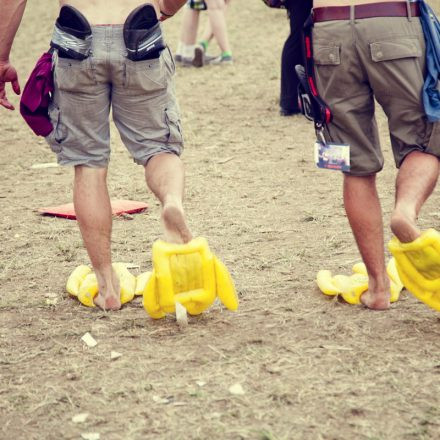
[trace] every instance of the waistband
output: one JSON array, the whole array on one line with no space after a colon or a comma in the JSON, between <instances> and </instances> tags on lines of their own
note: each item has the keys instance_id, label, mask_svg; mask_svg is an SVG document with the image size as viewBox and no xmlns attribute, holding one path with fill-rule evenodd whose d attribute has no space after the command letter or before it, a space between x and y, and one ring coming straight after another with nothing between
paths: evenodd
<instances>
[{"instance_id":1,"label":"waistband","mask_svg":"<svg viewBox=\"0 0 440 440\"><path fill-rule=\"evenodd\" d=\"M409 3L401 1L399 2L383 2L350 6L345 6L323 7L313 9L313 22L319 22L337 20L341 20L360 19L380 17L419 17L421 14L419 3ZM353 13L351 12L353 7Z\"/></svg>"},{"instance_id":2,"label":"waistband","mask_svg":"<svg viewBox=\"0 0 440 440\"><path fill-rule=\"evenodd\" d=\"M120 37L123 33L123 25L116 25L112 24L110 25L91 25L91 29L93 37L95 38L99 38L113 36Z\"/></svg>"}]
</instances>

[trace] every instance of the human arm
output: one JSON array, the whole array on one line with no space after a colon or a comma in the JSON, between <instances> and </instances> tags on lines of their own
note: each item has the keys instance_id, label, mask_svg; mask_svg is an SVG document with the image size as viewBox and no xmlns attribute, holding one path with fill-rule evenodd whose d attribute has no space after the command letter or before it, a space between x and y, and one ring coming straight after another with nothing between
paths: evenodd
<instances>
[{"instance_id":1,"label":"human arm","mask_svg":"<svg viewBox=\"0 0 440 440\"><path fill-rule=\"evenodd\" d=\"M8 101L5 89L5 83L10 82L13 90L16 94L20 94L20 87L16 70L10 62L9 57L10 52L14 38L21 21L26 5L27 0L0 0L0 9L2 12L2 18L0 21L0 105L10 110L14 110L14 106Z\"/></svg>"},{"instance_id":2,"label":"human arm","mask_svg":"<svg viewBox=\"0 0 440 440\"><path fill-rule=\"evenodd\" d=\"M163 21L173 16L186 2L186 0L159 0L159 4L161 15L160 20Z\"/></svg>"}]
</instances>

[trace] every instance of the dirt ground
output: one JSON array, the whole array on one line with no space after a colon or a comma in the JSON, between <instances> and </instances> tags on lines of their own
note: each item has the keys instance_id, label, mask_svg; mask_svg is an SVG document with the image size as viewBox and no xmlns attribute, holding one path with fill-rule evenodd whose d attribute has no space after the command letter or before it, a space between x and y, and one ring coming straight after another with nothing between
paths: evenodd
<instances>
[{"instance_id":1,"label":"dirt ground","mask_svg":"<svg viewBox=\"0 0 440 440\"><path fill-rule=\"evenodd\" d=\"M283 118L278 115L281 48L289 30L284 12L267 9L259 0L233 0L228 21L236 62L232 67L178 68L176 80L186 139L184 159L187 170L186 209L194 234L207 237L212 248L231 270L240 296L240 310L233 314L216 305L198 318L191 318L187 330L180 333L172 316L155 322L146 315L139 298L114 314L86 308L67 295L64 288L68 275L77 265L88 262L75 221L38 216L38 207L70 202L72 189L72 170L68 168L31 169L33 164L55 161L45 142L32 134L17 113L0 111L0 203L2 214L0 222L0 436L1 440L88 439L99 433L102 440L173 439L350 439L411 440L440 438L440 315L404 291L399 302L386 312L374 312L324 297L313 281L319 268L348 274L359 257L342 206L340 173L315 170L312 154L313 126L300 117ZM151 268L151 245L161 234L158 204L145 188L142 168L134 165L114 130L109 185L112 197L146 201L151 208L131 220L115 218L113 240L114 260L136 263L142 272ZM55 1L30 1L11 56L23 83L39 54L47 48L55 12ZM384 116L378 117L387 164L378 179L386 222L393 204L394 169ZM440 228L439 191L435 192L421 214L420 226ZM167 39L173 50L176 46L182 14L164 24ZM89 331L99 343L89 350L80 338ZM244 394L230 394L229 387L240 383ZM87 420L76 424L71 417L88 412ZM122 352L120 359L110 360L110 351Z\"/></svg>"}]
</instances>

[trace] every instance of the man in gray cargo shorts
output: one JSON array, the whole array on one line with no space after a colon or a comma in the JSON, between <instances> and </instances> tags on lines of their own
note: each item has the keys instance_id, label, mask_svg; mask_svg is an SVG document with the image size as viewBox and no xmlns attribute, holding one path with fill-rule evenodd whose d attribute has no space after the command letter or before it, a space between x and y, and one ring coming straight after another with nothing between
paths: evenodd
<instances>
[{"instance_id":1,"label":"man in gray cargo shorts","mask_svg":"<svg viewBox=\"0 0 440 440\"><path fill-rule=\"evenodd\" d=\"M120 309L119 282L111 266L111 245L112 214L106 179L110 154L109 115L111 107L114 120L123 141L136 163L144 166L147 185L161 202L165 240L176 243L186 243L192 238L185 219L182 203L184 182L184 171L180 156L183 146L178 108L173 89L174 63L168 49L164 44L158 21L173 16L187 0L150 0L150 6L131 17L144 3L139 0L113 1L110 8L106 0L72 0L60 2L61 10L54 33L54 74L55 90L48 112L54 129L46 138L61 165L75 166L74 189L74 205L82 236L98 280L99 292L94 303L106 311ZM5 83L10 82L15 92L20 93L17 73L9 61L9 53L26 5L26 0L1 0L2 19L0 25L0 105L13 110L6 96ZM142 33L145 26L148 31L144 41ZM127 16L134 18L129 24Z\"/></svg>"},{"instance_id":2,"label":"man in gray cargo shorts","mask_svg":"<svg viewBox=\"0 0 440 440\"><path fill-rule=\"evenodd\" d=\"M422 234L415 223L422 206L432 192L437 182L439 172L440 142L440 124L428 122L423 110L422 96L425 68L425 44L419 16L420 12L417 2L398 2L387 0L382 1L314 0L313 50L318 88L322 97L333 113L333 119L325 133L326 141L350 144L351 170L344 175L344 202L347 215L369 276L369 290L361 296L362 303L372 309L385 309L389 308L390 288L385 266L384 239L381 207L376 189L375 176L384 166L374 114L375 99L387 114L392 147L396 165L399 169L396 181L396 198L391 220L391 230L402 243L411 243Z\"/></svg>"}]
</instances>

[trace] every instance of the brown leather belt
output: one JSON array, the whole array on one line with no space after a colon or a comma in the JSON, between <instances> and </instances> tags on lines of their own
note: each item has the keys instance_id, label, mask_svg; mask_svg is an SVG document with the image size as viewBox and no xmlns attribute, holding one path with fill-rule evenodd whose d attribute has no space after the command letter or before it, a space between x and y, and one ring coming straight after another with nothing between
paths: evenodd
<instances>
[{"instance_id":1,"label":"brown leather belt","mask_svg":"<svg viewBox=\"0 0 440 440\"><path fill-rule=\"evenodd\" d=\"M356 5L354 5L354 19L361 19L379 17L408 17L408 3L402 1L398 2L387 2ZM314 22L319 22L335 20L351 20L351 6L336 6L334 7L323 7L313 9ZM410 3L410 16L418 17L421 15L420 8L418 3Z\"/></svg>"}]
</instances>

